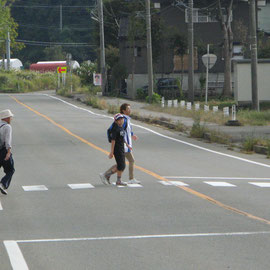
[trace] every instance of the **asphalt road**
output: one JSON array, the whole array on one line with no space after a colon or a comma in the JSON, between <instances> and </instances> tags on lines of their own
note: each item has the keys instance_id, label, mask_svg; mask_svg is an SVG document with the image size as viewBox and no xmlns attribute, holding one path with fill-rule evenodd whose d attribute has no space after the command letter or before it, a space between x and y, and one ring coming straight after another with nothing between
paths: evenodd
<instances>
[{"instance_id":1,"label":"asphalt road","mask_svg":"<svg viewBox=\"0 0 270 270\"><path fill-rule=\"evenodd\" d=\"M106 137L106 131L112 121L105 113L68 100L64 102L58 97L40 94L26 94L24 95L0 95L0 109L10 109L15 115L12 123L13 129L13 151L16 171L7 196L0 195L0 270L48 269L105 270L134 270L140 269L167 270L192 269L196 270L243 269L269 269L270 265L269 251L270 247L270 174L270 161L259 155L246 155L228 150L220 146L208 144L180 136L176 133L150 126L134 121L134 130L140 139L133 144L137 167L135 171L136 178L142 181L141 186L118 187L104 185L100 182L99 173L104 171L115 162L107 157L110 146ZM122 179L127 181L127 169Z\"/></svg>"}]
</instances>

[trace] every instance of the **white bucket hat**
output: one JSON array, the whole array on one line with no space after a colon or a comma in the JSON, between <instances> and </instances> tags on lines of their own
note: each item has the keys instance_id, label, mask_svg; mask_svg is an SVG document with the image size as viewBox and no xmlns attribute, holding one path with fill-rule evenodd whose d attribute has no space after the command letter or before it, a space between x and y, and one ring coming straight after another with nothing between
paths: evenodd
<instances>
[{"instance_id":1,"label":"white bucket hat","mask_svg":"<svg viewBox=\"0 0 270 270\"><path fill-rule=\"evenodd\" d=\"M13 117L14 116L10 110L8 109L6 110L4 110L0 112L0 116L1 120L9 117Z\"/></svg>"}]
</instances>

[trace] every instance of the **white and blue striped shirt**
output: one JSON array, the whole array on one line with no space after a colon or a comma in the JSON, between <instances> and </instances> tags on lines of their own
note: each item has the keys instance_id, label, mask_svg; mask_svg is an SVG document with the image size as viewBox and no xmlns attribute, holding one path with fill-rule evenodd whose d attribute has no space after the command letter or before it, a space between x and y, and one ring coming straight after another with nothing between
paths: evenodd
<instances>
[{"instance_id":1,"label":"white and blue striped shirt","mask_svg":"<svg viewBox=\"0 0 270 270\"><path fill-rule=\"evenodd\" d=\"M123 126L126 132L125 133L125 140L130 147L132 147L132 138L133 134L131 122L131 118L129 116L125 115L124 114L125 121ZM125 144L125 152L131 152L131 151Z\"/></svg>"}]
</instances>

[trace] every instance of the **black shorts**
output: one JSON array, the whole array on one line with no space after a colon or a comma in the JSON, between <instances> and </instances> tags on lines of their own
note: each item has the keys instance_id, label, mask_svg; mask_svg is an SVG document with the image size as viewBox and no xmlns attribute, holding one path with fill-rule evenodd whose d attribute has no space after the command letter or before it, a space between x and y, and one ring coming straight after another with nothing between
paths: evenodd
<instances>
[{"instance_id":1,"label":"black shorts","mask_svg":"<svg viewBox=\"0 0 270 270\"><path fill-rule=\"evenodd\" d=\"M117 165L117 170L120 171L124 171L126 165L125 162L125 154L123 153L114 153L114 155Z\"/></svg>"}]
</instances>

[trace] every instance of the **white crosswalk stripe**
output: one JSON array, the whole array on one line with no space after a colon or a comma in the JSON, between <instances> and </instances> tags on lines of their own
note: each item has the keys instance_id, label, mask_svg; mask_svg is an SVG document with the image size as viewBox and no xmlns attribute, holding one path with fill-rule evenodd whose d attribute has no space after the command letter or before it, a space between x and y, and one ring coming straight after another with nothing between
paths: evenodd
<instances>
[{"instance_id":1,"label":"white crosswalk stripe","mask_svg":"<svg viewBox=\"0 0 270 270\"><path fill-rule=\"evenodd\" d=\"M227 182L218 182L210 181L212 182L204 181L204 183L205 183L212 186L217 187L236 187L236 185L231 184Z\"/></svg>"},{"instance_id":2,"label":"white crosswalk stripe","mask_svg":"<svg viewBox=\"0 0 270 270\"><path fill-rule=\"evenodd\" d=\"M270 182L249 182L249 184L261 187L270 187Z\"/></svg>"},{"instance_id":3,"label":"white crosswalk stripe","mask_svg":"<svg viewBox=\"0 0 270 270\"><path fill-rule=\"evenodd\" d=\"M170 181L171 184L177 186L189 186L189 185L183 182L179 181Z\"/></svg>"},{"instance_id":4,"label":"white crosswalk stripe","mask_svg":"<svg viewBox=\"0 0 270 270\"><path fill-rule=\"evenodd\" d=\"M44 185L35 185L31 186L23 186L21 187L25 190L23 191L46 191L49 189Z\"/></svg>"},{"instance_id":5,"label":"white crosswalk stripe","mask_svg":"<svg viewBox=\"0 0 270 270\"><path fill-rule=\"evenodd\" d=\"M95 188L92 184L88 183L83 183L79 184L68 184L68 186L72 189L90 189Z\"/></svg>"}]
</instances>

